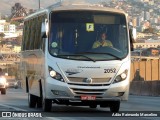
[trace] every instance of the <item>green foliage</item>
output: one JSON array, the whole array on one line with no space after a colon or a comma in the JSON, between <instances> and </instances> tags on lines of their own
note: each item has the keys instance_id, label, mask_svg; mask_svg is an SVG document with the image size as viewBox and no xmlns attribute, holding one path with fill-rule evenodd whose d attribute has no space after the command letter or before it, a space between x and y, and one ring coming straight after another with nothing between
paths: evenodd
<instances>
[{"instance_id":1,"label":"green foliage","mask_svg":"<svg viewBox=\"0 0 160 120\"><path fill-rule=\"evenodd\" d=\"M11 21L10 24L15 24L17 26L21 23L17 21Z\"/></svg>"},{"instance_id":2,"label":"green foliage","mask_svg":"<svg viewBox=\"0 0 160 120\"><path fill-rule=\"evenodd\" d=\"M5 22L10 22L11 19L8 17L3 18L7 21Z\"/></svg>"},{"instance_id":3,"label":"green foliage","mask_svg":"<svg viewBox=\"0 0 160 120\"><path fill-rule=\"evenodd\" d=\"M6 35L4 33L0 33L0 40L2 40L2 38Z\"/></svg>"},{"instance_id":4,"label":"green foliage","mask_svg":"<svg viewBox=\"0 0 160 120\"><path fill-rule=\"evenodd\" d=\"M142 32L147 33L151 33L155 34L156 30L154 28L150 27L146 29Z\"/></svg>"}]
</instances>

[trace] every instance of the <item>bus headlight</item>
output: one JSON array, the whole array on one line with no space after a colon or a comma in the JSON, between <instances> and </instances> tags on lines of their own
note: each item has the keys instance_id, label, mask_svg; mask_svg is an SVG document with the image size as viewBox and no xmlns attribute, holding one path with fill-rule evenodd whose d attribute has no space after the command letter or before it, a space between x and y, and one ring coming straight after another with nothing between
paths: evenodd
<instances>
[{"instance_id":1,"label":"bus headlight","mask_svg":"<svg viewBox=\"0 0 160 120\"><path fill-rule=\"evenodd\" d=\"M50 76L53 78L62 82L64 82L64 80L60 73L56 72L53 68L49 67L48 66Z\"/></svg>"},{"instance_id":2,"label":"bus headlight","mask_svg":"<svg viewBox=\"0 0 160 120\"><path fill-rule=\"evenodd\" d=\"M127 78L128 70L125 70L124 72L119 75L115 78L114 83L120 82L126 79Z\"/></svg>"},{"instance_id":3,"label":"bus headlight","mask_svg":"<svg viewBox=\"0 0 160 120\"><path fill-rule=\"evenodd\" d=\"M53 77L57 76L56 75L56 72L53 70L50 71L50 76Z\"/></svg>"}]
</instances>

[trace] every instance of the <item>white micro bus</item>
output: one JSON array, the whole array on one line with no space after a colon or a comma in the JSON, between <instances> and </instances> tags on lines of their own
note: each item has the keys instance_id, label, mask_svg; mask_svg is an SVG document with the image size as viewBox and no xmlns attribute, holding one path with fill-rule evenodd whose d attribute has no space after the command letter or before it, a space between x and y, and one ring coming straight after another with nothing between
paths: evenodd
<instances>
[{"instance_id":1,"label":"white micro bus","mask_svg":"<svg viewBox=\"0 0 160 120\"><path fill-rule=\"evenodd\" d=\"M101 107L110 107L110 112L118 112L120 107L120 100L128 100L130 71L130 63L131 61L130 52L132 37L130 33L126 14L122 11L95 5L69 4L58 3L45 9L36 12L26 17L24 21L23 41L22 42L21 73L23 77L23 86L25 87L28 94L29 107L42 107L44 111L51 111L52 107L52 104L56 104L88 106L91 108L96 108L98 104ZM100 46L96 48L93 48L94 42L99 40L100 34L103 30L107 35L107 39L112 43L112 46Z\"/></svg>"}]
</instances>

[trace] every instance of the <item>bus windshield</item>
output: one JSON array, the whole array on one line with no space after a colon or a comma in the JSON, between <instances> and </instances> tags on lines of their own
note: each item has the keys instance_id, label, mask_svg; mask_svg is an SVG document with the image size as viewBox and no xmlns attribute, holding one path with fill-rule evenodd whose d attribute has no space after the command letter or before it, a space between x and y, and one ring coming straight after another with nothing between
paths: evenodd
<instances>
[{"instance_id":1,"label":"bus windshield","mask_svg":"<svg viewBox=\"0 0 160 120\"><path fill-rule=\"evenodd\" d=\"M66 59L79 60L93 61L110 60L120 60L124 58L128 55L129 48L128 47L128 40L127 27L126 18L124 14L116 13L110 13L103 11L59 11L57 12L52 12L50 16L51 21L50 24L49 45L49 53L55 57L58 57Z\"/></svg>"}]
</instances>

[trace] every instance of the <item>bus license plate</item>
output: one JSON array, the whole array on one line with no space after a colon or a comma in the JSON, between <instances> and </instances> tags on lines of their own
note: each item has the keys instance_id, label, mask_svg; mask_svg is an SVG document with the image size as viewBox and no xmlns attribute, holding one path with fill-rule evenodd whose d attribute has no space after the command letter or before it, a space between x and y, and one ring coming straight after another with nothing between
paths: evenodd
<instances>
[{"instance_id":1,"label":"bus license plate","mask_svg":"<svg viewBox=\"0 0 160 120\"><path fill-rule=\"evenodd\" d=\"M81 96L81 100L95 100L96 98L96 96Z\"/></svg>"}]
</instances>

